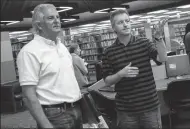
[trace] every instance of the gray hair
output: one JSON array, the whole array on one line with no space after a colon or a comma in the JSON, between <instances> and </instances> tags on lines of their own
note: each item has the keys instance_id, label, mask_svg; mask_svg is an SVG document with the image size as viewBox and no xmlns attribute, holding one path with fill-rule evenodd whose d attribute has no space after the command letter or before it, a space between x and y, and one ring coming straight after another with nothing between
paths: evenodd
<instances>
[{"instance_id":1,"label":"gray hair","mask_svg":"<svg viewBox=\"0 0 190 129\"><path fill-rule=\"evenodd\" d=\"M74 51L80 46L76 43L72 43L69 48L69 52L72 53L76 52Z\"/></svg>"},{"instance_id":2,"label":"gray hair","mask_svg":"<svg viewBox=\"0 0 190 129\"><path fill-rule=\"evenodd\" d=\"M110 20L112 27L113 27L115 23L114 20L113 20L116 15L123 14L127 14L129 17L129 14L127 10L125 9L120 9L116 10L112 12L111 12L110 16Z\"/></svg>"},{"instance_id":3,"label":"gray hair","mask_svg":"<svg viewBox=\"0 0 190 129\"><path fill-rule=\"evenodd\" d=\"M32 18L32 26L34 31L32 32L38 34L40 33L40 30L37 24L38 23L42 21L43 21L44 16L43 11L44 9L51 8L55 8L56 10L56 7L52 4L39 4L41 5L37 5L34 9L34 10Z\"/></svg>"}]
</instances>

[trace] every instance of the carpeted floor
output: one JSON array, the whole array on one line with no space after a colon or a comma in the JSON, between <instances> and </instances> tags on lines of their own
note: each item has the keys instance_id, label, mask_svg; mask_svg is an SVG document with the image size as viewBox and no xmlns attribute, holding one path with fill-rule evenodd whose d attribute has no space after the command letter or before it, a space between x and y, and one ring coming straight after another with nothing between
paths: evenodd
<instances>
[{"instance_id":1,"label":"carpeted floor","mask_svg":"<svg viewBox=\"0 0 190 129\"><path fill-rule=\"evenodd\" d=\"M14 114L1 114L1 128L36 128L36 123L33 118L30 114L29 111L25 110L26 111L16 113Z\"/></svg>"}]
</instances>

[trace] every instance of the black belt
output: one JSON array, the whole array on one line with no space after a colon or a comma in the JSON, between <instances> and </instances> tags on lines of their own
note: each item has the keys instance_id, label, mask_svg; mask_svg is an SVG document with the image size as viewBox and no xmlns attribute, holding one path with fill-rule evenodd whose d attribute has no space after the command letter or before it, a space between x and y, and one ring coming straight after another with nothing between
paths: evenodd
<instances>
[{"instance_id":1,"label":"black belt","mask_svg":"<svg viewBox=\"0 0 190 129\"><path fill-rule=\"evenodd\" d=\"M74 107L80 103L80 100L77 101L72 103L69 103L65 102L60 104L46 105L41 105L43 109L44 108L62 108L63 107L65 109Z\"/></svg>"}]
</instances>

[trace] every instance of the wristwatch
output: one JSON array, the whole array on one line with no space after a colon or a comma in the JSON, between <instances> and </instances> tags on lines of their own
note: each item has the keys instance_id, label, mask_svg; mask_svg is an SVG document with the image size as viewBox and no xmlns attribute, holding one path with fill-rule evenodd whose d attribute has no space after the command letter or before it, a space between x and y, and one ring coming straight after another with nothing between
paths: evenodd
<instances>
[{"instance_id":1,"label":"wristwatch","mask_svg":"<svg viewBox=\"0 0 190 129\"><path fill-rule=\"evenodd\" d=\"M163 39L162 37L158 37L160 38L155 38L156 41L159 41Z\"/></svg>"}]
</instances>

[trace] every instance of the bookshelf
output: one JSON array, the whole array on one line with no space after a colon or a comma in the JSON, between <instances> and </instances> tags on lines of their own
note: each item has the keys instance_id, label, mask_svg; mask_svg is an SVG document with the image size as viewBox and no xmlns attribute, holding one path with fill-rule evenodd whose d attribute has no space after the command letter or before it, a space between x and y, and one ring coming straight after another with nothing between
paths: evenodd
<instances>
[{"instance_id":1,"label":"bookshelf","mask_svg":"<svg viewBox=\"0 0 190 129\"><path fill-rule=\"evenodd\" d=\"M175 35L174 33L176 39L177 39L181 42L183 42L183 38L185 34L185 28L186 24L175 24L177 25L173 25L175 31Z\"/></svg>"},{"instance_id":2,"label":"bookshelf","mask_svg":"<svg viewBox=\"0 0 190 129\"><path fill-rule=\"evenodd\" d=\"M169 24L169 28L171 43L171 51L173 51L177 52L177 54L181 53L178 51L183 51L185 50L185 46L184 45L183 40L185 33L185 28L187 23L180 23L176 24Z\"/></svg>"}]
</instances>

